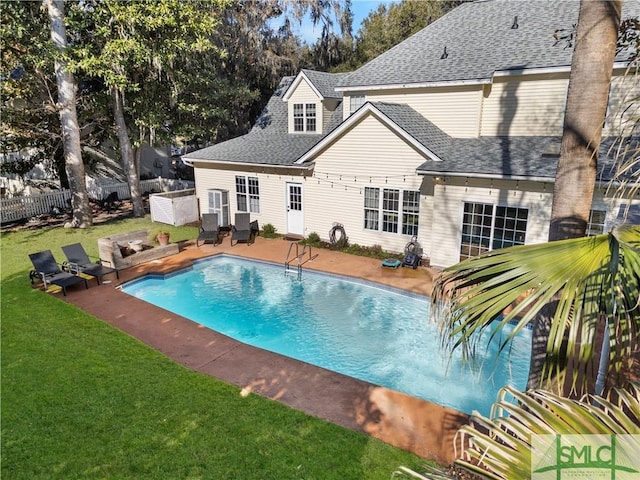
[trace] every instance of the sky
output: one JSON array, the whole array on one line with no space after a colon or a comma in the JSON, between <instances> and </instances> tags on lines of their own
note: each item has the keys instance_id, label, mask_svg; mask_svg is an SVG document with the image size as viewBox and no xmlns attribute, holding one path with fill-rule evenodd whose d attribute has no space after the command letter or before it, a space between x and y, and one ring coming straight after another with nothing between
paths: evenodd
<instances>
[{"instance_id":1,"label":"sky","mask_svg":"<svg viewBox=\"0 0 640 480\"><path fill-rule=\"evenodd\" d=\"M353 34L356 35L361 25L362 20L367 17L370 12L377 10L378 6L382 4L389 5L394 2L391 0L352 0L352 11L354 16L353 27ZM292 25L292 29L294 33L298 33L303 40L310 44L315 42L320 35L322 30L320 25L314 28L310 20L303 22L300 26L296 25Z\"/></svg>"}]
</instances>

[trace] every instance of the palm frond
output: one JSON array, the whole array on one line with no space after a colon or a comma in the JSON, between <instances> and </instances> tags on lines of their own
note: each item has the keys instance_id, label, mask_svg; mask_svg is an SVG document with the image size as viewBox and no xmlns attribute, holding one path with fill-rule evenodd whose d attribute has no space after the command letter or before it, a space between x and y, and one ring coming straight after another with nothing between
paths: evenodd
<instances>
[{"instance_id":1,"label":"palm frond","mask_svg":"<svg viewBox=\"0 0 640 480\"><path fill-rule=\"evenodd\" d=\"M443 344L452 349L462 348L464 359L472 358L471 354L484 330L490 328L492 338L509 322L517 324L512 332L503 338L500 348L504 349L521 329L533 322L543 307L553 300L558 300L547 343L547 357L542 376L547 381L566 372L569 356L575 357L573 373L573 386L583 379L596 351L594 344L598 329L608 320L611 348L610 371L620 370L621 359L631 357L640 343L640 226L622 225L603 235L540 244L517 246L490 252L445 269L435 281L432 298L432 314L440 324Z\"/></svg>"},{"instance_id":2,"label":"palm frond","mask_svg":"<svg viewBox=\"0 0 640 480\"><path fill-rule=\"evenodd\" d=\"M469 424L461 427L456 440L465 446L463 455L453 463L458 468L472 473L482 478L504 480L531 477L532 435L623 434L635 435L640 434L640 384L634 383L624 389L615 389L617 402L597 396L588 396L582 401L569 399L546 391L534 390L523 393L506 386L501 392L490 417L484 417L476 413L471 417ZM415 472L402 466L397 475L425 480L456 479L455 475L442 471Z\"/></svg>"}]
</instances>

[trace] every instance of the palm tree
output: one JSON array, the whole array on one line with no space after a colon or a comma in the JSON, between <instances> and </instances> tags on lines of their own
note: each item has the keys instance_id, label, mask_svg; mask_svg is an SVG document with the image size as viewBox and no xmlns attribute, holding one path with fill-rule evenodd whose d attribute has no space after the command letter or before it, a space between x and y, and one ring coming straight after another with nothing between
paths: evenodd
<instances>
[{"instance_id":1,"label":"palm tree","mask_svg":"<svg viewBox=\"0 0 640 480\"><path fill-rule=\"evenodd\" d=\"M608 104L608 99L621 16L622 0L582 0L580 5L575 44L569 81L561 147L554 187L549 241L585 236L596 179L597 156Z\"/></svg>"},{"instance_id":2,"label":"palm tree","mask_svg":"<svg viewBox=\"0 0 640 480\"><path fill-rule=\"evenodd\" d=\"M501 346L506 349L512 338L555 299L556 303L550 315L551 328L542 365L542 379L549 384L553 379L564 386L567 373L571 372L571 387L584 393L593 383L598 333L607 328L610 348L606 377L612 384L621 385L639 351L640 341L640 226L620 225L607 234L539 244L517 246L490 252L445 269L437 279L432 293L433 313L441 323L443 342L453 348L462 348L465 358L471 358L481 330L490 329L494 336L506 324L513 321L518 324Z\"/></svg>"}]
</instances>

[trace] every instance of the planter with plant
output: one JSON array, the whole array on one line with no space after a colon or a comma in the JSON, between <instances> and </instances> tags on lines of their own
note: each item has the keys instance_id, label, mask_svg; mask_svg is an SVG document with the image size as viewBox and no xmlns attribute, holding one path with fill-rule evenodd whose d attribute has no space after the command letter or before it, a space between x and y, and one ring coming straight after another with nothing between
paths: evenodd
<instances>
[{"instance_id":1,"label":"planter with plant","mask_svg":"<svg viewBox=\"0 0 640 480\"><path fill-rule=\"evenodd\" d=\"M149 232L148 239L149 243L158 244L162 246L169 244L170 233L166 230L162 229L156 229L158 230L153 230Z\"/></svg>"}]
</instances>

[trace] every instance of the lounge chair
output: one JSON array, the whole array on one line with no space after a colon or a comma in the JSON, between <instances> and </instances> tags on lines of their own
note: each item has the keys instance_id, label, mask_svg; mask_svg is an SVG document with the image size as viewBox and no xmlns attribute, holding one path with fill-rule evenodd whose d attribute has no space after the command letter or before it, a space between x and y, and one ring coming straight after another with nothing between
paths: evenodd
<instances>
[{"instance_id":1,"label":"lounge chair","mask_svg":"<svg viewBox=\"0 0 640 480\"><path fill-rule=\"evenodd\" d=\"M68 260L62 265L74 273L84 273L92 276L96 278L98 284L100 284L100 279L104 276L112 273L116 273L116 278L119 279L119 272L117 269L103 265L110 262L100 259L94 263L89 258L81 243L67 245L62 247L62 250Z\"/></svg>"},{"instance_id":2,"label":"lounge chair","mask_svg":"<svg viewBox=\"0 0 640 480\"><path fill-rule=\"evenodd\" d=\"M34 278L40 278L43 282L46 290L48 284L54 284L60 286L63 291L63 295L66 296L66 288L80 282L84 282L86 288L88 288L88 283L86 279L78 275L63 271L55 260L50 250L46 250L28 255L33 265L35 270L31 272L30 276L32 285L34 282Z\"/></svg>"},{"instance_id":3,"label":"lounge chair","mask_svg":"<svg viewBox=\"0 0 640 480\"><path fill-rule=\"evenodd\" d=\"M235 239L236 243L240 242L246 242L249 244L254 240L259 230L257 221L250 222L250 213L235 213L235 223L232 228L231 237L231 247Z\"/></svg>"},{"instance_id":4,"label":"lounge chair","mask_svg":"<svg viewBox=\"0 0 640 480\"><path fill-rule=\"evenodd\" d=\"M206 213L202 215L201 228L195 244L199 247L199 242L205 243L212 242L214 246L221 242L223 235L219 228L218 221L218 213Z\"/></svg>"}]
</instances>

